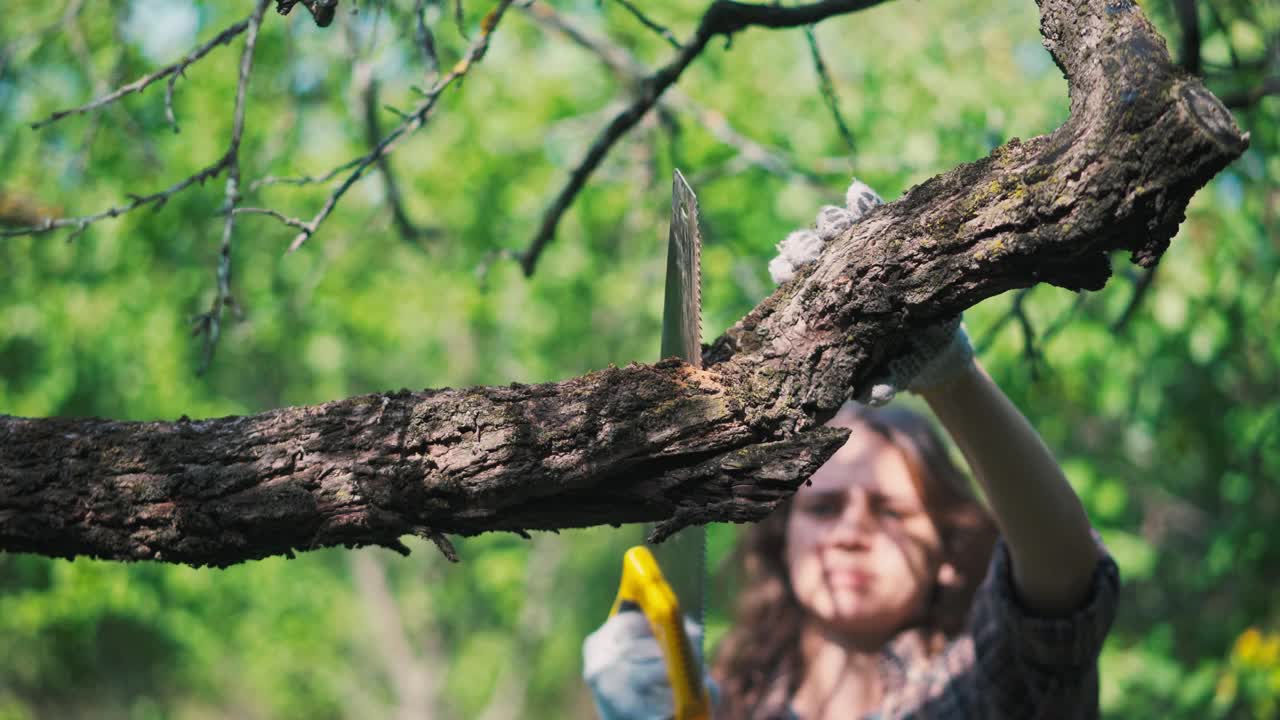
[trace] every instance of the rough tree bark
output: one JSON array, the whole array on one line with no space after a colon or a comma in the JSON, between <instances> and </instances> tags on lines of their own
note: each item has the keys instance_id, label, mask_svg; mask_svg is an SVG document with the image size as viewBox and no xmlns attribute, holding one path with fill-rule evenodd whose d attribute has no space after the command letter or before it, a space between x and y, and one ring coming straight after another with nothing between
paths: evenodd
<instances>
[{"instance_id":1,"label":"rough tree bark","mask_svg":"<svg viewBox=\"0 0 1280 720\"><path fill-rule=\"evenodd\" d=\"M704 351L704 371L674 361L615 368L545 385L391 392L243 417L151 423L0 417L0 549L69 557L79 555L220 565L327 545L381 545L403 550L398 537L411 533L431 537L452 555L444 535L661 520L660 536L690 523L761 518L839 446L845 432L816 427L895 353L905 330L940 321L1005 290L1046 282L1074 290L1102 288L1110 274L1109 251L1126 250L1140 266L1155 265L1178 227L1191 196L1248 146L1229 114L1201 83L1172 64L1163 41L1129 0L1043 0L1041 32L1070 85L1071 113L1066 123L1049 135L1006 144L984 159L938 176L873 212L830 247L815 267L779 289Z\"/></svg>"}]
</instances>

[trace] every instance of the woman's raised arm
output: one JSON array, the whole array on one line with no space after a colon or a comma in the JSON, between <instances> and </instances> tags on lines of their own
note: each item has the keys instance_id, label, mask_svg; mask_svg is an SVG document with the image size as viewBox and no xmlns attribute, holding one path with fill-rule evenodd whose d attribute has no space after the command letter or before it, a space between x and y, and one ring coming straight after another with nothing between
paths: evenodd
<instances>
[{"instance_id":1,"label":"woman's raised arm","mask_svg":"<svg viewBox=\"0 0 1280 720\"><path fill-rule=\"evenodd\" d=\"M949 375L946 382L919 391L961 450L986 495L1009 550L1018 597L1033 613L1064 614L1078 608L1087 596L1100 554L1083 506L1053 456L1037 432L976 361Z\"/></svg>"}]
</instances>

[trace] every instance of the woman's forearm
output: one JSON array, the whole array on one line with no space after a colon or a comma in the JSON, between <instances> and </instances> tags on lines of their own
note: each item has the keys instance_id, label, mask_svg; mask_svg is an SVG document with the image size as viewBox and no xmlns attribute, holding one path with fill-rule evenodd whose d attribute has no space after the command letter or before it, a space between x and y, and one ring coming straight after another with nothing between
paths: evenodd
<instances>
[{"instance_id":1,"label":"woman's forearm","mask_svg":"<svg viewBox=\"0 0 1280 720\"><path fill-rule=\"evenodd\" d=\"M1099 555L1085 511L1051 452L1031 425L976 361L944 385L921 393L963 453L987 497L1010 552L1019 599L1031 610L1047 614L1062 614L1079 607L1088 592Z\"/></svg>"}]
</instances>

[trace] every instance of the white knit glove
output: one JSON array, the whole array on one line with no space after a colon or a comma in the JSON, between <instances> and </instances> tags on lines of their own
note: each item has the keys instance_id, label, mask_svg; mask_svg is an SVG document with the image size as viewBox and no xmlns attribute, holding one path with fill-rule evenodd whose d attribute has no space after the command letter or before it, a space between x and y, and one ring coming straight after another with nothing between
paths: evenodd
<instances>
[{"instance_id":1,"label":"white knit glove","mask_svg":"<svg viewBox=\"0 0 1280 720\"><path fill-rule=\"evenodd\" d=\"M971 364L974 354L959 315L952 320L929 327L910 335L901 354L889 362L886 374L878 378L855 399L860 402L874 406L884 405L891 401L900 390L915 392L926 391L944 384Z\"/></svg>"},{"instance_id":2,"label":"white knit glove","mask_svg":"<svg viewBox=\"0 0 1280 720\"><path fill-rule=\"evenodd\" d=\"M799 269L817 260L828 242L836 238L878 205L883 204L883 200L866 184L854 179L846 192L846 207L823 206L817 215L814 229L796 230L776 246L780 254L769 263L769 272L775 283L781 284L794 278Z\"/></svg>"},{"instance_id":3,"label":"white knit glove","mask_svg":"<svg viewBox=\"0 0 1280 720\"><path fill-rule=\"evenodd\" d=\"M917 332L909 338L902 353L889 362L886 374L878 378L855 399L865 404L882 405L889 403L900 390L919 392L943 384L972 361L973 351L959 316L952 320ZM855 178L847 189L845 207L823 206L816 215L815 228L793 231L777 247L780 254L769 263L769 271L775 282L780 284L793 279L798 271L819 258L827 243L838 237L884 201L868 186Z\"/></svg>"},{"instance_id":4,"label":"white knit glove","mask_svg":"<svg viewBox=\"0 0 1280 720\"><path fill-rule=\"evenodd\" d=\"M644 614L637 611L618 612L585 639L583 646L583 672L601 720L667 720L674 715L674 698L661 648ZM685 629L696 654L701 647L702 627L686 618ZM714 699L715 690L709 679L704 678Z\"/></svg>"}]
</instances>

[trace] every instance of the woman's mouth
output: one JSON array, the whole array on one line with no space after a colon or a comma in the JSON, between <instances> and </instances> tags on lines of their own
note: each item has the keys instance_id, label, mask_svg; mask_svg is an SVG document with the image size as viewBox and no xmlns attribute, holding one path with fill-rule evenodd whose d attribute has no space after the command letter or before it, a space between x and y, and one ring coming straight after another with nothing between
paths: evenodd
<instances>
[{"instance_id":1,"label":"woman's mouth","mask_svg":"<svg viewBox=\"0 0 1280 720\"><path fill-rule=\"evenodd\" d=\"M848 569L850 570L828 570L826 574L827 583L833 588L856 590L864 590L870 588L875 577L870 573L862 570Z\"/></svg>"}]
</instances>

